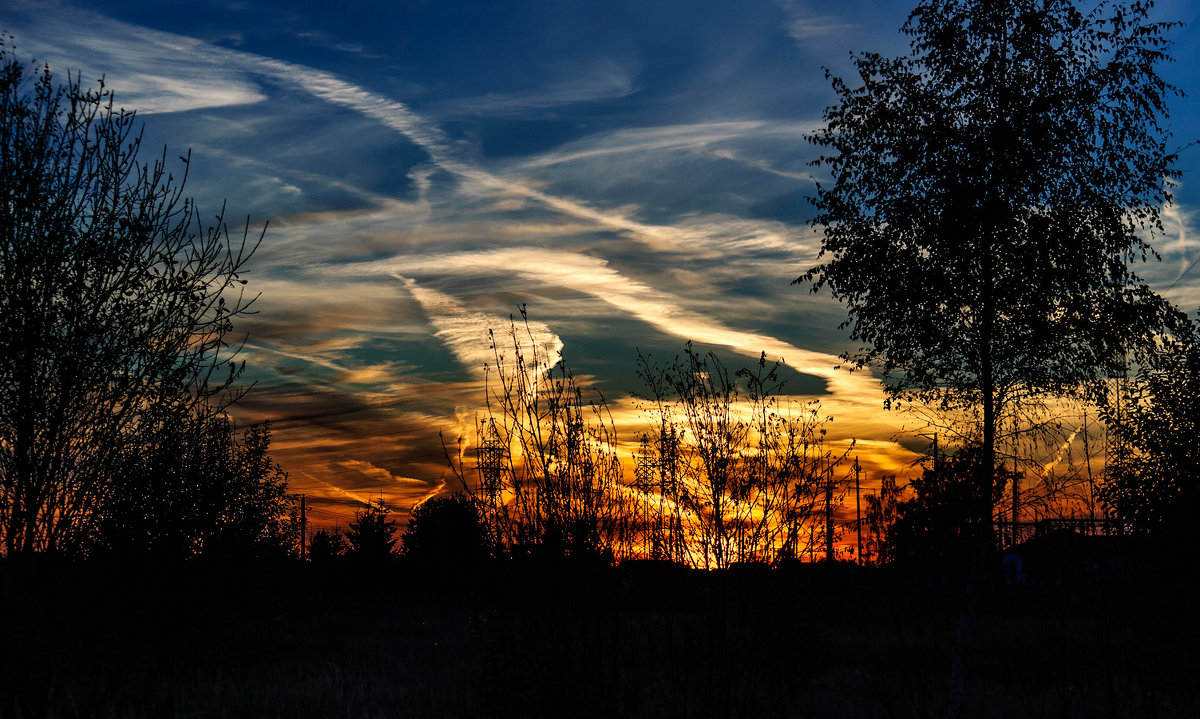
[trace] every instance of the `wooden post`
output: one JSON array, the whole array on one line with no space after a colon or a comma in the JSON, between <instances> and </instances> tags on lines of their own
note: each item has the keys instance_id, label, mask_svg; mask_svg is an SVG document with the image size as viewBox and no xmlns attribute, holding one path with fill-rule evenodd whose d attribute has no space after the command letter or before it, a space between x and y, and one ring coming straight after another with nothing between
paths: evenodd
<instances>
[{"instance_id":1,"label":"wooden post","mask_svg":"<svg viewBox=\"0 0 1200 719\"><path fill-rule=\"evenodd\" d=\"M855 479L856 528L857 534L856 556L859 566L863 564L862 555L861 504L860 499L860 468L857 456L856 456L854 465Z\"/></svg>"},{"instance_id":2,"label":"wooden post","mask_svg":"<svg viewBox=\"0 0 1200 719\"><path fill-rule=\"evenodd\" d=\"M826 480L825 493L826 517L826 562L833 562L833 517L832 504L833 482L833 471L831 466Z\"/></svg>"},{"instance_id":3,"label":"wooden post","mask_svg":"<svg viewBox=\"0 0 1200 719\"><path fill-rule=\"evenodd\" d=\"M1010 542L1011 546L1015 546L1018 542L1018 524L1022 475L1019 473L1014 473L1013 480L1012 496L1011 537Z\"/></svg>"},{"instance_id":4,"label":"wooden post","mask_svg":"<svg viewBox=\"0 0 1200 719\"><path fill-rule=\"evenodd\" d=\"M1083 438L1088 480L1089 495L1088 495L1089 517L1092 523L1094 532L1096 518L1095 505L1095 487L1092 470L1089 440L1089 432L1087 420L1087 412L1085 408L1083 415Z\"/></svg>"}]
</instances>

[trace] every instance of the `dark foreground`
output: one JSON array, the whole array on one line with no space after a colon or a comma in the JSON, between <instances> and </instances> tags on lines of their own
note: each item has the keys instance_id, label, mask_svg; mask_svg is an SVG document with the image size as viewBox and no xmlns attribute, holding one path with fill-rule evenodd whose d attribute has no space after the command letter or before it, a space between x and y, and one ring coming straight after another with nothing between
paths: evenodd
<instances>
[{"instance_id":1,"label":"dark foreground","mask_svg":"<svg viewBox=\"0 0 1200 719\"><path fill-rule=\"evenodd\" d=\"M118 571L94 567L43 572L35 580L6 568L0 595L0 717L934 717L943 715L955 627L962 604L962 588L874 573L806 571L702 574L511 569L440 578L393 570L384 575L345 568L324 573L296 567ZM970 652L967 717L1200 717L1195 598L1174 585L1128 580L1072 587L994 587L983 595Z\"/></svg>"}]
</instances>

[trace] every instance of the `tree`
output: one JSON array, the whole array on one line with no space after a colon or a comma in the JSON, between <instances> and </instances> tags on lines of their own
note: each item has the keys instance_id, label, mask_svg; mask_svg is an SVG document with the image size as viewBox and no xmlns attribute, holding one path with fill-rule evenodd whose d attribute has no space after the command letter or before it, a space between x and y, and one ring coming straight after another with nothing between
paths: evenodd
<instances>
[{"instance_id":1,"label":"tree","mask_svg":"<svg viewBox=\"0 0 1200 719\"><path fill-rule=\"evenodd\" d=\"M947 573L960 571L969 565L972 552L977 545L979 533L987 530L975 521L978 503L971 479L979 474L978 464L982 459L982 450L975 445L962 448L955 455L943 458L934 466L926 469L908 484L913 496L896 504L892 523L887 532L889 546L887 551L894 560L909 564L923 565ZM993 474L1005 480L993 483L992 503L1000 500L1003 486L1017 474L1002 465L993 468Z\"/></svg>"},{"instance_id":2,"label":"tree","mask_svg":"<svg viewBox=\"0 0 1200 719\"><path fill-rule=\"evenodd\" d=\"M397 530L396 521L387 519L392 510L381 500L377 502L365 504L356 509L354 520L350 523L345 537L348 547L347 556L355 561L371 564L381 564L393 558L393 549L396 541L395 534Z\"/></svg>"},{"instance_id":3,"label":"tree","mask_svg":"<svg viewBox=\"0 0 1200 719\"><path fill-rule=\"evenodd\" d=\"M312 536L308 554L314 565L329 565L345 554L346 550L346 542L341 532L336 528L332 530L319 530Z\"/></svg>"},{"instance_id":4,"label":"tree","mask_svg":"<svg viewBox=\"0 0 1200 719\"><path fill-rule=\"evenodd\" d=\"M1149 22L1149 2L1105 3L1086 13L1072 0L923 0L910 15L902 31L911 37L911 55L892 59L868 52L854 58L861 86L832 78L838 102L824 111L825 126L809 138L827 151L814 163L829 169L832 184L818 184L813 225L823 230L821 262L795 281L827 289L847 304L849 333L864 346L845 356L853 367L878 369L892 400L928 401L945 408L974 406L980 419L976 519L989 532L998 424L1017 396L1064 394L1122 370L1128 353L1147 347L1157 332L1179 329L1184 317L1142 283L1132 264L1154 256L1150 242L1161 229L1161 208L1169 202L1175 156L1166 151L1167 98L1178 93L1157 74L1156 65L1167 59L1169 23Z\"/></svg>"},{"instance_id":5,"label":"tree","mask_svg":"<svg viewBox=\"0 0 1200 719\"><path fill-rule=\"evenodd\" d=\"M1119 387L1120 397L1115 396L1102 407L1101 417L1107 422L1112 447L1098 495L1108 514L1134 532L1175 538L1192 531L1200 505L1200 406L1200 346L1194 341L1167 340L1138 371L1132 381Z\"/></svg>"},{"instance_id":6,"label":"tree","mask_svg":"<svg viewBox=\"0 0 1200 719\"><path fill-rule=\"evenodd\" d=\"M448 496L432 498L412 508L402 539L405 557L421 565L446 567L478 564L489 556L488 542L479 508L471 497L465 494L456 494Z\"/></svg>"},{"instance_id":7,"label":"tree","mask_svg":"<svg viewBox=\"0 0 1200 719\"><path fill-rule=\"evenodd\" d=\"M895 560L895 553L893 532L899 508L900 489L897 485L895 476L890 474L882 476L879 493L866 496L867 508L863 518L867 528L867 537L864 547L860 549L863 560L876 564L886 564Z\"/></svg>"},{"instance_id":8,"label":"tree","mask_svg":"<svg viewBox=\"0 0 1200 719\"><path fill-rule=\"evenodd\" d=\"M299 520L293 495L288 495L287 473L269 457L270 425L257 425L239 433L228 415L218 414L199 421L189 416L139 436L141 443L127 448L118 467L120 482L115 482L99 512L95 548L124 557L151 555L160 559L183 559L199 556L237 560L285 556L295 551L299 537Z\"/></svg>"},{"instance_id":9,"label":"tree","mask_svg":"<svg viewBox=\"0 0 1200 719\"><path fill-rule=\"evenodd\" d=\"M0 40L0 534L5 552L86 552L109 501L123 479L118 470L130 450L182 416L203 424L237 396L234 383L240 371L228 340L234 320L248 313L252 300L243 295L241 275L257 244L245 233L232 240L221 215L205 226L195 205L183 195L189 159L183 156L180 177L167 170L166 151L150 164L139 162L141 135L132 112L115 109L111 90L85 87L79 77L55 78L48 67L29 70L13 56L10 41Z\"/></svg>"},{"instance_id":10,"label":"tree","mask_svg":"<svg viewBox=\"0 0 1200 719\"><path fill-rule=\"evenodd\" d=\"M661 498L658 511L674 512L669 521L674 548L670 558L695 566L724 568L735 562L776 562L812 552L823 532L828 532L827 513L841 504L844 489L834 493L835 473L850 450L835 453L825 445L826 422L816 401L802 406L780 405L779 394L784 384L777 374L781 363L769 363L763 355L754 367L731 372L713 352L701 353L687 343L683 356L662 367L639 355L639 374L649 389L651 432L644 438L638 460L643 476L638 483ZM662 522L647 523L648 528L661 533Z\"/></svg>"},{"instance_id":11,"label":"tree","mask_svg":"<svg viewBox=\"0 0 1200 719\"><path fill-rule=\"evenodd\" d=\"M468 481L461 459L461 436L458 462L450 460L452 471L481 510L488 539L496 556L538 556L547 558L608 559L629 548L630 508L621 480L622 470L617 451L617 434L605 400L598 390L586 393L556 351L539 340L522 306L520 310L521 322L511 317L506 339L499 340L489 331L494 362L486 366L485 396L488 414L477 423L476 481Z\"/></svg>"}]
</instances>

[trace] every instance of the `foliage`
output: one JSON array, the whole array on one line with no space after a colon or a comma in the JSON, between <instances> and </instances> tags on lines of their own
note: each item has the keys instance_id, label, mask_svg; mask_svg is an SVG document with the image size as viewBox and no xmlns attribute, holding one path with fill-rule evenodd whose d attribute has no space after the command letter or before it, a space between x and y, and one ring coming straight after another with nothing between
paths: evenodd
<instances>
[{"instance_id":1,"label":"foliage","mask_svg":"<svg viewBox=\"0 0 1200 719\"><path fill-rule=\"evenodd\" d=\"M313 536L309 544L308 553L310 560L315 564L322 565L329 564L345 554L347 550L346 541L341 532L336 528L332 530L319 530Z\"/></svg>"},{"instance_id":2,"label":"foliage","mask_svg":"<svg viewBox=\"0 0 1200 719\"><path fill-rule=\"evenodd\" d=\"M881 552L893 560L941 568L945 571L953 571L968 566L977 542L980 526L977 520L978 502L972 479L979 475L978 464L983 461L983 450L975 444L962 449L952 456L945 457L911 481L908 487L913 496L895 505L894 522L886 532L889 546ZM1000 465L993 468L992 476L996 477L990 500L993 504L1001 499L1005 485L1011 482L1016 474Z\"/></svg>"},{"instance_id":3,"label":"foliage","mask_svg":"<svg viewBox=\"0 0 1200 719\"><path fill-rule=\"evenodd\" d=\"M145 555L176 559L200 556L232 558L277 557L292 553L297 543L299 526L294 498L287 493L287 474L269 457L270 425L254 425L239 435L227 414L197 417L176 417L136 436L140 443L126 447L119 469L121 481L115 483L98 511L96 548L122 556Z\"/></svg>"},{"instance_id":4,"label":"foliage","mask_svg":"<svg viewBox=\"0 0 1200 719\"><path fill-rule=\"evenodd\" d=\"M1183 341L1167 339L1130 382L1118 382L1114 392L1102 408L1101 416L1108 426L1111 450L1098 498L1110 515L1132 530L1141 533L1176 535L1191 531L1200 507L1200 412L1200 346L1193 340Z\"/></svg>"},{"instance_id":5,"label":"foliage","mask_svg":"<svg viewBox=\"0 0 1200 719\"><path fill-rule=\"evenodd\" d=\"M1158 331L1178 328L1182 317L1140 281L1131 263L1154 255L1149 242L1161 230L1161 208L1169 202L1175 156L1165 151L1167 99L1177 92L1156 73L1170 45L1164 34L1172 25L1148 21L1149 3L1104 3L1086 13L1072 0L925 0L915 8L902 30L911 37L911 55L892 59L868 52L853 58L861 86L832 78L839 102L825 110L825 126L809 137L826 151L815 164L828 168L833 181L818 185L813 226L823 229L822 262L795 281L827 289L847 304L850 334L865 346L845 357L854 367L878 369L892 397L980 407L981 471L994 465L996 422L1019 394L1063 393L1120 370L1128 351L1146 347ZM981 517L989 476L976 479Z\"/></svg>"},{"instance_id":6,"label":"foliage","mask_svg":"<svg viewBox=\"0 0 1200 719\"><path fill-rule=\"evenodd\" d=\"M863 561L876 564L887 564L895 560L895 541L893 530L898 517L901 489L897 486L895 475L889 474L882 476L879 493L868 495L866 499L867 506L863 519L866 524L867 532L862 553Z\"/></svg>"},{"instance_id":7,"label":"foliage","mask_svg":"<svg viewBox=\"0 0 1200 719\"><path fill-rule=\"evenodd\" d=\"M189 158L179 178L168 171L165 155L145 165L138 160L141 141L133 113L114 109L113 94L104 87L86 88L78 78L56 79L47 67L29 70L12 55L11 42L0 40L0 323L0 531L5 552L85 553L95 536L101 508L120 499L126 453L160 431L161 416L206 416L236 396L230 393L239 371L227 340L235 319L247 313L252 300L243 296L240 276L257 243L231 238L220 214L211 225L202 225L197 208L183 196Z\"/></svg>"},{"instance_id":8,"label":"foliage","mask_svg":"<svg viewBox=\"0 0 1200 719\"><path fill-rule=\"evenodd\" d=\"M487 558L490 552L481 514L478 507L468 494L455 494L450 496L432 498L412 508L402 539L404 555L412 561L422 564L444 566L475 564Z\"/></svg>"},{"instance_id":9,"label":"foliage","mask_svg":"<svg viewBox=\"0 0 1200 719\"><path fill-rule=\"evenodd\" d=\"M381 564L392 558L395 543L396 521L388 519L391 509L380 499L376 502L364 504L356 509L354 521L350 522L345 538L347 543L346 556L354 561L367 564Z\"/></svg>"}]
</instances>

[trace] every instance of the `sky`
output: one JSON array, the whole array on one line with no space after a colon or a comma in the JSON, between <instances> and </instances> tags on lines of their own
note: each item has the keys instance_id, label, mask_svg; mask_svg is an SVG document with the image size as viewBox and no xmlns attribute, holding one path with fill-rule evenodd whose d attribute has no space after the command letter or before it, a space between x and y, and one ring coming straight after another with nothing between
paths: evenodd
<instances>
[{"instance_id":1,"label":"sky","mask_svg":"<svg viewBox=\"0 0 1200 719\"><path fill-rule=\"evenodd\" d=\"M192 154L187 190L210 218L225 204L231 225L268 226L247 278L259 312L240 324L251 391L234 412L241 423L272 420L272 454L290 474L291 490L305 493L315 524L345 523L356 502L382 498L401 511L453 484L438 437L468 436L484 407L483 364L491 359L487 330L502 332L522 304L539 339L561 354L583 384L603 391L623 432L638 433L650 425L638 406L637 352L668 361L690 340L734 367L752 364L762 354L786 361L786 392L798 401L820 398L834 447L854 446L869 475L910 463L925 445L917 418L883 410L883 394L871 375L837 370L837 354L850 348L840 304L790 283L815 262L820 234L809 226L817 149L805 140L834 98L824 71L847 75L852 51L904 54L908 45L898 31L911 7L908 2L783 0L581 0L328 2L35 2L7 0L0 6L0 31L13 34L18 56L106 83L145 123L145 156ZM1189 312L1200 306L1200 248L1195 240L1200 196L1200 149L1188 147L1180 156L1181 181L1156 246L1163 259L1141 270L1152 285ZM1200 138L1200 85L1193 70L1200 61L1200 3L1159 1L1155 17L1187 23L1172 32L1175 61L1161 71L1188 96L1172 102L1171 130L1178 148Z\"/></svg>"}]
</instances>

